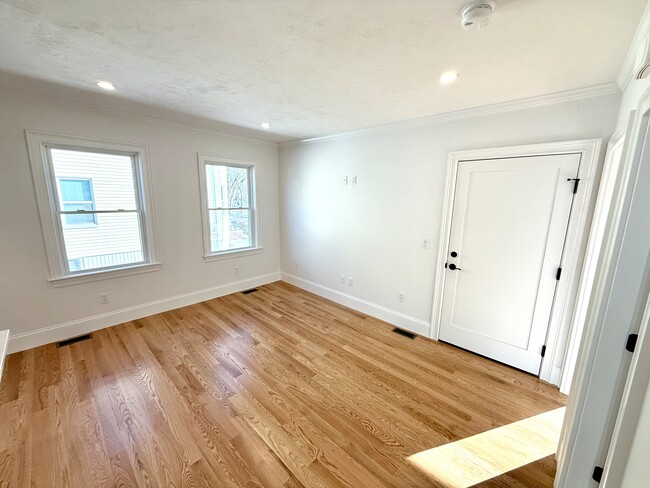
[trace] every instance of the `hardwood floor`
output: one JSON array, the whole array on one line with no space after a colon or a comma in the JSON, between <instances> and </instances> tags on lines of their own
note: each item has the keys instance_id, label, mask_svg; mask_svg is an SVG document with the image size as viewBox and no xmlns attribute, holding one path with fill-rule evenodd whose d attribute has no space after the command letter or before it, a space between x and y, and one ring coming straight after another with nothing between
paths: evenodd
<instances>
[{"instance_id":1,"label":"hardwood floor","mask_svg":"<svg viewBox=\"0 0 650 488\"><path fill-rule=\"evenodd\" d=\"M560 407L566 400L556 389L529 375L447 345L420 338L413 340L392 333L389 325L279 281L249 294L239 293L101 330L90 340L59 348L52 344L8 356L0 388L0 487L190 486L303 487L414 487L439 486L405 459L411 455ZM482 483L491 487L551 487L555 469L551 456Z\"/></svg>"}]
</instances>

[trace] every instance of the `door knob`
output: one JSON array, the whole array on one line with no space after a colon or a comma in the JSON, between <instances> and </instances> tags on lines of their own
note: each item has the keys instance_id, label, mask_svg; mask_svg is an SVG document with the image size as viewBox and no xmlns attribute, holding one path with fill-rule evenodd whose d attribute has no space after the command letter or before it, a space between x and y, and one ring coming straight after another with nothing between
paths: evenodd
<instances>
[{"instance_id":1,"label":"door knob","mask_svg":"<svg viewBox=\"0 0 650 488\"><path fill-rule=\"evenodd\" d=\"M453 263L452 263L448 265L448 268L451 270L456 270L460 271L462 269L458 267Z\"/></svg>"}]
</instances>

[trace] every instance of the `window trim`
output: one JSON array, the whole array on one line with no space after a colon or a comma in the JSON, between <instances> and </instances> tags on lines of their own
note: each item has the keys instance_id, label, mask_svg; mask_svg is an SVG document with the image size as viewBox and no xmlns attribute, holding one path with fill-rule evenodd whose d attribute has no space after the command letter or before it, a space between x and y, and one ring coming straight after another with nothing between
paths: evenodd
<instances>
[{"instance_id":1,"label":"window trim","mask_svg":"<svg viewBox=\"0 0 650 488\"><path fill-rule=\"evenodd\" d=\"M254 159L229 156L228 157L203 153L198 153L198 166L200 190L200 197L204 254L204 261L210 262L261 253L263 249L261 243L259 225L259 210L257 190L257 165L258 161ZM249 169L249 180L248 185L249 195L251 234L251 246L236 249L212 252L211 247L211 239L209 223L209 214L206 169L206 165L226 166Z\"/></svg>"},{"instance_id":2,"label":"window trim","mask_svg":"<svg viewBox=\"0 0 650 488\"><path fill-rule=\"evenodd\" d=\"M147 146L101 139L70 136L54 133L25 130L30 163L49 270L49 281L55 286L62 286L112 278L156 270L160 268L155 228L153 205L153 194L151 185ZM133 159L134 180L136 187L135 195L141 220L141 236L144 261L117 267L110 267L78 272L70 272L67 265L63 235L63 224L57 221L60 201L57 188L52 186L58 184L50 158L50 147L102 152L126 155L130 155Z\"/></svg>"}]
</instances>

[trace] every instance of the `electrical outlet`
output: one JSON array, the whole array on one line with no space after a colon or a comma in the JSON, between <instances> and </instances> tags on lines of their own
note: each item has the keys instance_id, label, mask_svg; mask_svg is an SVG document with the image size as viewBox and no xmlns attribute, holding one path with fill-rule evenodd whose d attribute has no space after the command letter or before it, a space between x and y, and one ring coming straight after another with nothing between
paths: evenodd
<instances>
[{"instance_id":1,"label":"electrical outlet","mask_svg":"<svg viewBox=\"0 0 650 488\"><path fill-rule=\"evenodd\" d=\"M345 275L343 275L341 274L339 279L341 284L345 284L346 283L346 279Z\"/></svg>"},{"instance_id":2,"label":"electrical outlet","mask_svg":"<svg viewBox=\"0 0 650 488\"><path fill-rule=\"evenodd\" d=\"M352 184L355 185L357 184L357 175L353 175L352 178Z\"/></svg>"},{"instance_id":3,"label":"electrical outlet","mask_svg":"<svg viewBox=\"0 0 650 488\"><path fill-rule=\"evenodd\" d=\"M108 304L110 301L109 294L107 293L101 293L99 296L99 300L100 304Z\"/></svg>"},{"instance_id":4,"label":"electrical outlet","mask_svg":"<svg viewBox=\"0 0 650 488\"><path fill-rule=\"evenodd\" d=\"M354 287L354 281L352 277L348 277L348 286L352 287L353 285Z\"/></svg>"},{"instance_id":5,"label":"electrical outlet","mask_svg":"<svg viewBox=\"0 0 650 488\"><path fill-rule=\"evenodd\" d=\"M343 179L343 185L348 185L348 176L344 176Z\"/></svg>"},{"instance_id":6,"label":"electrical outlet","mask_svg":"<svg viewBox=\"0 0 650 488\"><path fill-rule=\"evenodd\" d=\"M294 267L297 272L299 269L299 265L296 261L294 264Z\"/></svg>"},{"instance_id":7,"label":"electrical outlet","mask_svg":"<svg viewBox=\"0 0 650 488\"><path fill-rule=\"evenodd\" d=\"M423 238L422 241L422 248L427 249L431 248L430 247L431 241L429 238Z\"/></svg>"},{"instance_id":8,"label":"electrical outlet","mask_svg":"<svg viewBox=\"0 0 650 488\"><path fill-rule=\"evenodd\" d=\"M398 294L398 301L401 302L405 302L406 297L406 293L402 291L399 291Z\"/></svg>"},{"instance_id":9,"label":"electrical outlet","mask_svg":"<svg viewBox=\"0 0 650 488\"><path fill-rule=\"evenodd\" d=\"M234 274L237 275L239 274L239 267L240 266L236 265L234 267Z\"/></svg>"}]
</instances>

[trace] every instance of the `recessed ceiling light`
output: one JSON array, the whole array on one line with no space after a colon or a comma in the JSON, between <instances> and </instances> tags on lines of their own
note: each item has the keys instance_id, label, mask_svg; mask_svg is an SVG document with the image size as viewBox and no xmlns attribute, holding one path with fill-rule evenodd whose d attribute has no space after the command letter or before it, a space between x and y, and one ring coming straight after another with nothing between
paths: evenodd
<instances>
[{"instance_id":1,"label":"recessed ceiling light","mask_svg":"<svg viewBox=\"0 0 650 488\"><path fill-rule=\"evenodd\" d=\"M448 84L453 83L457 79L459 75L457 71L456 71L450 70L452 71L447 71L442 73L440 77L440 82L444 84Z\"/></svg>"},{"instance_id":2,"label":"recessed ceiling light","mask_svg":"<svg viewBox=\"0 0 650 488\"><path fill-rule=\"evenodd\" d=\"M262 122L260 125L262 129L267 130L269 130L271 128L271 124L268 122Z\"/></svg>"},{"instance_id":3,"label":"recessed ceiling light","mask_svg":"<svg viewBox=\"0 0 650 488\"><path fill-rule=\"evenodd\" d=\"M99 81L95 84L101 88L111 91L116 89L115 88L113 84L107 81Z\"/></svg>"}]
</instances>

